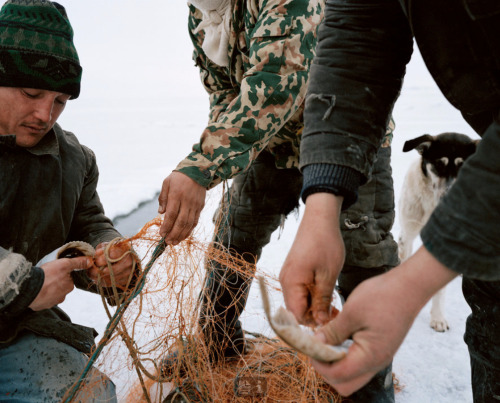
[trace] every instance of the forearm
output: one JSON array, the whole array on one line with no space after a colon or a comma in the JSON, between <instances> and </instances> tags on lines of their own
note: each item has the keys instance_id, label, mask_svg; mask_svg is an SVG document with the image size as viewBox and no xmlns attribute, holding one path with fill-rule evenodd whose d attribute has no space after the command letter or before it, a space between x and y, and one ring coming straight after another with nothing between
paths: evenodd
<instances>
[{"instance_id":1,"label":"forearm","mask_svg":"<svg viewBox=\"0 0 500 403\"><path fill-rule=\"evenodd\" d=\"M95 185L90 183L84 189L74 216L67 242L72 241L84 241L90 244L94 247L101 243L110 241L115 238L121 235L114 227L110 219L104 213L103 207L95 190Z\"/></svg>"},{"instance_id":2,"label":"forearm","mask_svg":"<svg viewBox=\"0 0 500 403\"><path fill-rule=\"evenodd\" d=\"M317 219L319 219L328 223L328 225L332 225L336 228L339 227L339 219L341 208L343 201L343 197L332 194L328 192L319 192L310 196L307 200L304 215L313 216Z\"/></svg>"},{"instance_id":3,"label":"forearm","mask_svg":"<svg viewBox=\"0 0 500 403\"><path fill-rule=\"evenodd\" d=\"M299 81L301 86L306 86L306 79L304 71L287 77L281 77L279 82L275 88L270 88L267 97L256 93L257 103L250 108L255 112L247 113L250 106L243 103L245 98L250 96L260 87L269 85L269 76L264 73L259 73L253 78L255 82L259 76L260 82L254 84L242 83L241 94L225 111L220 114L216 123L211 124L205 129L200 142L193 147L193 152L177 166L175 170L187 175L205 188L211 188L222 181L233 177L248 167L261 151L265 149L274 135L285 125L287 121L298 109L303 101L306 90L290 91L289 82Z\"/></svg>"},{"instance_id":4,"label":"forearm","mask_svg":"<svg viewBox=\"0 0 500 403\"><path fill-rule=\"evenodd\" d=\"M315 163L307 165L302 169L303 177L303 184L301 196L304 202L310 194L321 192L326 192L342 196L344 199L342 209L346 210L358 200L358 188L364 183L365 179L361 172L348 166L325 163ZM395 124L393 119L391 118L386 130L382 146L383 149L391 146ZM319 142L315 144L318 149L323 149L323 144Z\"/></svg>"},{"instance_id":5,"label":"forearm","mask_svg":"<svg viewBox=\"0 0 500 403\"><path fill-rule=\"evenodd\" d=\"M376 154L386 132L392 108L401 88L406 64L409 60L412 49L412 38L406 19L397 1L386 0L375 5L365 1L344 2L328 1L324 20L320 28L316 57L312 66L305 113L305 127L301 145L301 167L325 163L348 167L359 172L364 182L369 178ZM363 29L352 29L357 26L368 27Z\"/></svg>"},{"instance_id":6,"label":"forearm","mask_svg":"<svg viewBox=\"0 0 500 403\"><path fill-rule=\"evenodd\" d=\"M434 294L455 278L458 274L445 266L436 259L423 245L413 256L395 268L383 275L388 279L388 284L392 284L396 287L393 291L397 296L392 298L399 303L403 300L413 315L416 315Z\"/></svg>"}]
</instances>

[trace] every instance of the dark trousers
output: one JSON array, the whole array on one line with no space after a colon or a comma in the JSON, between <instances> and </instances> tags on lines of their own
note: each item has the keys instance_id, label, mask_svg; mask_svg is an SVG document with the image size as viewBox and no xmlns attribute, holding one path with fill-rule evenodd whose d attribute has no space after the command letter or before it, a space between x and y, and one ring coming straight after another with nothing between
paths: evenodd
<instances>
[{"instance_id":1,"label":"dark trousers","mask_svg":"<svg viewBox=\"0 0 500 403\"><path fill-rule=\"evenodd\" d=\"M298 205L302 182L302 177L298 169L276 169L273 156L263 151L248 170L234 179L232 185L224 197L214 217L216 228L213 245L216 248L221 246L225 249L229 249L232 254L242 256L249 264L234 270L215 260L206 261L207 277L206 284L201 296L200 324L207 344L214 358L228 357L242 353L244 349L244 338L239 317L245 306L256 264L265 245L269 243L272 233L277 229L284 218Z\"/></svg>"},{"instance_id":2,"label":"dark trousers","mask_svg":"<svg viewBox=\"0 0 500 403\"><path fill-rule=\"evenodd\" d=\"M471 377L474 403L487 403L500 401L500 282L485 282L464 277L462 285L464 297L473 311L467 320L464 339L468 346L471 364Z\"/></svg>"},{"instance_id":3,"label":"dark trousers","mask_svg":"<svg viewBox=\"0 0 500 403\"><path fill-rule=\"evenodd\" d=\"M383 273L399 264L397 245L391 233L392 226L394 222L395 214L394 192L391 165L390 167L391 147L379 148L371 179L359 189L357 202L341 213L340 224L346 250L346 257L344 266L339 276L338 282L341 295L346 298L359 283L371 277Z\"/></svg>"}]
</instances>

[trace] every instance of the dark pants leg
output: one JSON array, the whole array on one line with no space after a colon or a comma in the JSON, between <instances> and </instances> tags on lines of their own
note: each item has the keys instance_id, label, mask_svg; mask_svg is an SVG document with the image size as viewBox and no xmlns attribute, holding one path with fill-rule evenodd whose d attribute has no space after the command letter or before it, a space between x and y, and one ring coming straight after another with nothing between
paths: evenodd
<instances>
[{"instance_id":1,"label":"dark pants leg","mask_svg":"<svg viewBox=\"0 0 500 403\"><path fill-rule=\"evenodd\" d=\"M212 260L207 262L207 280L202 295L200 322L207 343L214 354L228 356L240 353L244 348L244 340L239 317L245 306L255 267L264 246L269 243L272 234L279 226L282 221L298 204L302 182L302 177L298 169L276 169L273 155L263 151L249 169L234 179L232 185L221 204L215 218L217 227L213 245L216 247L220 245L235 255L240 255L249 263L235 271L222 263Z\"/></svg>"},{"instance_id":2,"label":"dark pants leg","mask_svg":"<svg viewBox=\"0 0 500 403\"><path fill-rule=\"evenodd\" d=\"M464 296L472 311L471 315L467 318L466 330L464 338L469 350L471 365L471 378L474 403L481 403L500 402L500 282L485 282L464 277L462 287Z\"/></svg>"},{"instance_id":3,"label":"dark pants leg","mask_svg":"<svg viewBox=\"0 0 500 403\"><path fill-rule=\"evenodd\" d=\"M339 277L339 286L345 298L361 282L375 275L381 274L398 264L397 245L391 233L395 215L394 193L391 167L390 163L391 151L390 146L379 150L371 179L359 189L358 201L348 209L341 213L341 228L346 250L346 258L344 267Z\"/></svg>"},{"instance_id":4,"label":"dark pants leg","mask_svg":"<svg viewBox=\"0 0 500 403\"><path fill-rule=\"evenodd\" d=\"M341 228L346 249L346 261L338 280L339 293L346 300L349 295L358 284L371 277L382 274L398 264L397 245L390 232L394 221L395 211L392 172L390 165L391 148L380 148L374 168L372 179L359 189L358 201L341 215ZM355 403L377 403L394 402L394 389L392 379L392 364L381 371L364 387L349 397L348 401Z\"/></svg>"}]
</instances>

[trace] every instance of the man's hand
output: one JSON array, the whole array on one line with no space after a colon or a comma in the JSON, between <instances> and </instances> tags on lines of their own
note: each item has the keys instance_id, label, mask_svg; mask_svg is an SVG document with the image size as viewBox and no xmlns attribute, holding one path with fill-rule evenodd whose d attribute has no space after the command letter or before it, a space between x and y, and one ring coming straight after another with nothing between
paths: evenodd
<instances>
[{"instance_id":1,"label":"man's hand","mask_svg":"<svg viewBox=\"0 0 500 403\"><path fill-rule=\"evenodd\" d=\"M131 246L127 243L121 243L119 244L114 244L109 247L108 254L110 261L118 260L114 263L112 263L112 269L116 285L120 287L126 287L130 280L134 265L133 267L134 260L130 252ZM100 274L101 285L109 287L112 286L111 274L107 264L107 260L105 254L105 249L108 244L104 243L97 246L94 258L95 265L90 268L87 273L90 278L95 282L97 282Z\"/></svg>"},{"instance_id":2,"label":"man's hand","mask_svg":"<svg viewBox=\"0 0 500 403\"><path fill-rule=\"evenodd\" d=\"M339 218L343 198L329 193L314 193L307 198L306 207L303 218L291 249L286 259L279 276L283 291L286 306L295 316L300 323L313 325L326 323L330 318L330 306L336 281L344 262L345 252L343 240L340 233Z\"/></svg>"},{"instance_id":3,"label":"man's hand","mask_svg":"<svg viewBox=\"0 0 500 403\"><path fill-rule=\"evenodd\" d=\"M71 277L70 273L75 270L84 270L90 268L93 263L92 258L86 257L79 257L75 258L67 258L59 259L43 264L41 267L44 272L45 276L43 285L38 295L29 306L32 310L37 311L50 308L64 301L67 294L71 292L74 288L74 283Z\"/></svg>"},{"instance_id":4,"label":"man's hand","mask_svg":"<svg viewBox=\"0 0 500 403\"><path fill-rule=\"evenodd\" d=\"M202 210L205 204L206 189L184 174L177 172L172 172L163 182L162 189L158 199L159 203L158 213L164 214L164 220L160 229L160 235L165 236L165 243L175 245L188 237L197 224Z\"/></svg>"},{"instance_id":5,"label":"man's hand","mask_svg":"<svg viewBox=\"0 0 500 403\"><path fill-rule=\"evenodd\" d=\"M346 357L336 363L328 364L313 361L313 366L341 395L348 396L369 382L372 377L389 364L405 337L419 311L434 294L457 275L437 261L423 246L415 255L393 270L365 281L356 287L347 300L338 316L318 331L317 337L328 344L338 345L352 336L353 342Z\"/></svg>"}]
</instances>

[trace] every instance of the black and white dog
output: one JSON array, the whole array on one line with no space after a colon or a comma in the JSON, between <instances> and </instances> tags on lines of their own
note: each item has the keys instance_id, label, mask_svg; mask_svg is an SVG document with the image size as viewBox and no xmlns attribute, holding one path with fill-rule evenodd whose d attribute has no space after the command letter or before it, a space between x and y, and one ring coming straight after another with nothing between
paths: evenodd
<instances>
[{"instance_id":1,"label":"black and white dog","mask_svg":"<svg viewBox=\"0 0 500 403\"><path fill-rule=\"evenodd\" d=\"M412 255L413 240L417 237L441 198L453 184L460 168L466 159L475 152L479 140L473 140L466 135L457 133L444 133L434 136L427 134L405 142L402 152L407 152L416 149L422 157L412 163L405 177L402 188L398 211L401 230L399 238L399 256L402 262ZM449 327L443 313L444 293L444 287L432 298L431 317L430 326L438 332L445 332Z\"/></svg>"}]
</instances>

